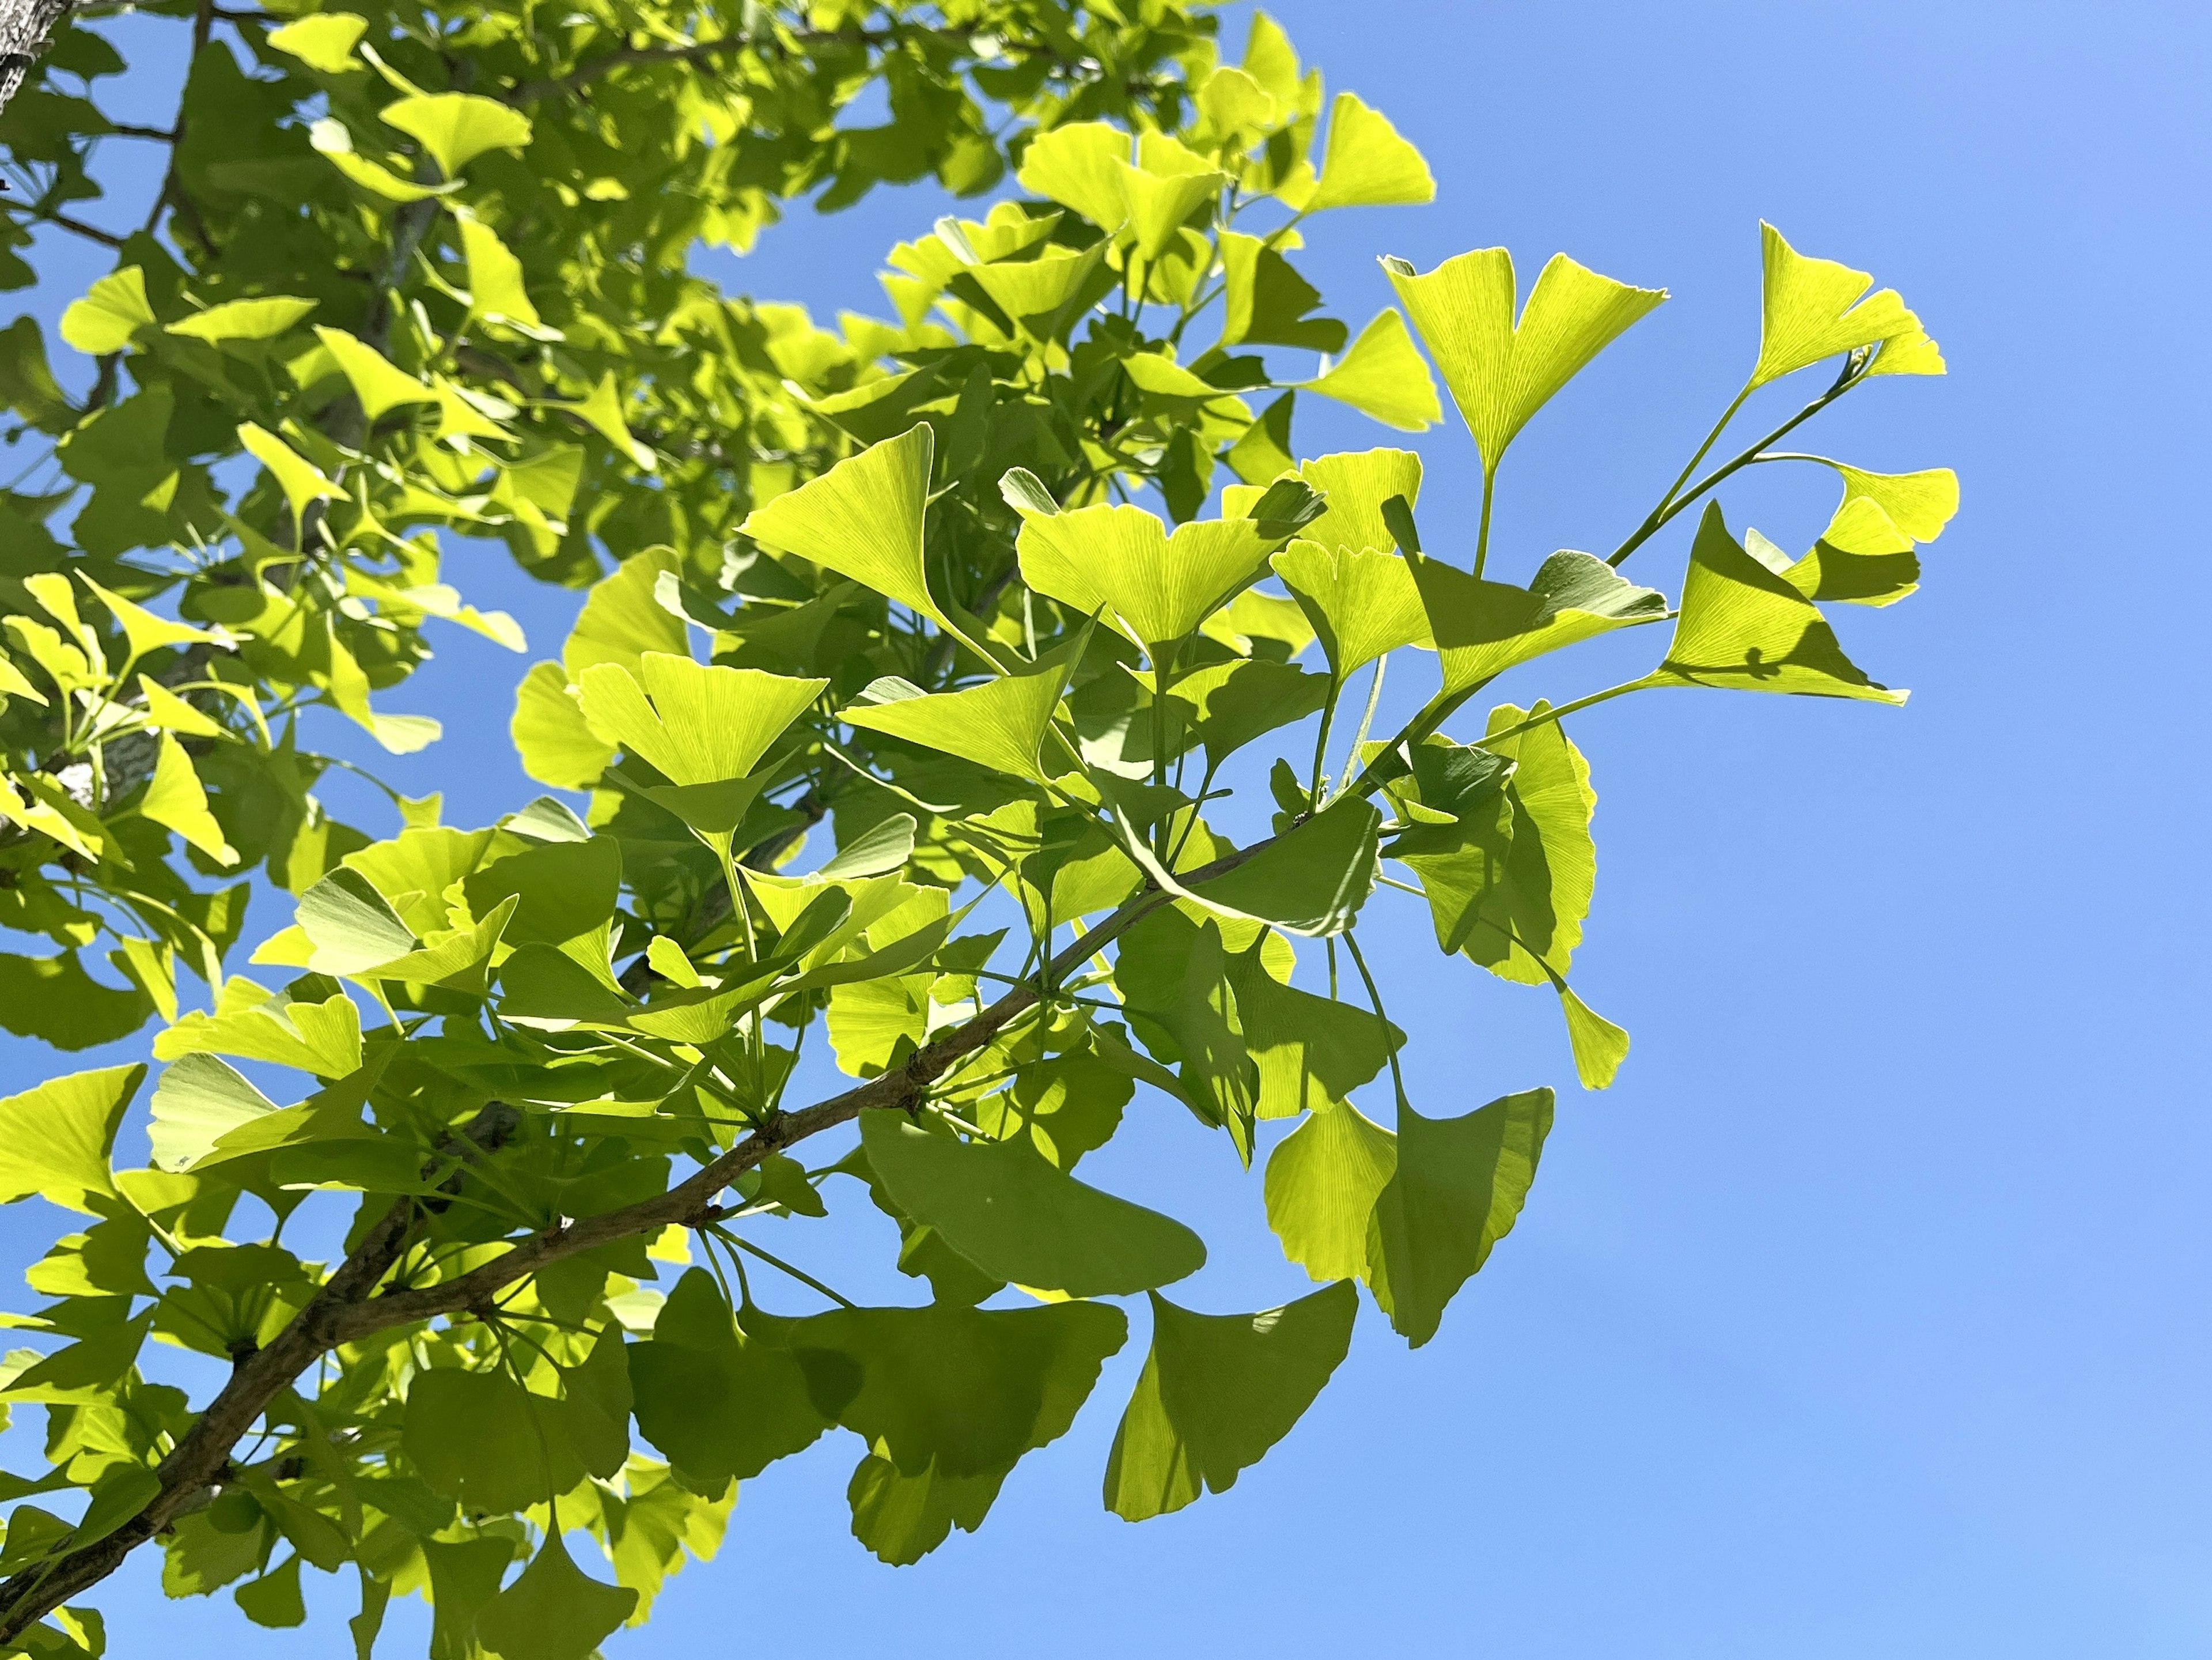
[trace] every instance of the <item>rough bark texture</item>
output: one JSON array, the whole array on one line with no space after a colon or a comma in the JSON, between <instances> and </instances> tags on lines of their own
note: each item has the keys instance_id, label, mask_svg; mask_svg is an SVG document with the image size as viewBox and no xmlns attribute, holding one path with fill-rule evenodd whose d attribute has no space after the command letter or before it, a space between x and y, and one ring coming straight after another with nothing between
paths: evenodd
<instances>
[{"instance_id":1,"label":"rough bark texture","mask_svg":"<svg viewBox=\"0 0 2212 1660\"><path fill-rule=\"evenodd\" d=\"M26 75L47 46L52 31L76 0L0 0L0 110L12 99Z\"/></svg>"}]
</instances>

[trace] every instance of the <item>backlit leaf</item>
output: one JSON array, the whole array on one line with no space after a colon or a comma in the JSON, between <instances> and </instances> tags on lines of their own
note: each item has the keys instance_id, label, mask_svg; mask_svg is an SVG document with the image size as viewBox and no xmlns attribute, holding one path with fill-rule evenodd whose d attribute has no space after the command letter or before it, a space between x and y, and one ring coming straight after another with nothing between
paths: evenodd
<instances>
[{"instance_id":1,"label":"backlit leaf","mask_svg":"<svg viewBox=\"0 0 2212 1660\"><path fill-rule=\"evenodd\" d=\"M507 1660L584 1660L629 1617L639 1597L636 1591L591 1579L576 1566L559 1531L551 1531L524 1572L486 1605L476 1620L476 1636L484 1648Z\"/></svg>"},{"instance_id":2,"label":"backlit leaf","mask_svg":"<svg viewBox=\"0 0 2212 1660\"><path fill-rule=\"evenodd\" d=\"M1286 1259L1304 1268L1317 1281L1369 1278L1368 1242L1375 1204L1397 1168L1396 1135L1365 1118L1353 1105L1321 1105L1277 1146L1268 1160L1264 1183L1268 1224L1278 1237Z\"/></svg>"},{"instance_id":3,"label":"backlit leaf","mask_svg":"<svg viewBox=\"0 0 2212 1660\"><path fill-rule=\"evenodd\" d=\"M148 299L143 271L137 265L127 266L96 280L83 297L71 302L62 315L58 331L64 341L88 356L102 356L127 350L139 331L155 325L156 319Z\"/></svg>"},{"instance_id":4,"label":"backlit leaf","mask_svg":"<svg viewBox=\"0 0 2212 1660\"><path fill-rule=\"evenodd\" d=\"M188 756L174 736L167 732L159 734L156 766L138 806L143 816L171 830L217 863L228 866L238 864L240 855L228 842L208 805L206 794Z\"/></svg>"},{"instance_id":5,"label":"backlit leaf","mask_svg":"<svg viewBox=\"0 0 2212 1660\"><path fill-rule=\"evenodd\" d=\"M1397 1168L1376 1201L1369 1237L1370 1286L1396 1330L1417 1348L1435 1335L1445 1307L1466 1280L1482 1267L1498 1240L1512 1230L1533 1181L1553 1116L1554 1093L1547 1088L1508 1096L1458 1118L1429 1120L1403 1104L1399 1112Z\"/></svg>"},{"instance_id":6,"label":"backlit leaf","mask_svg":"<svg viewBox=\"0 0 2212 1660\"><path fill-rule=\"evenodd\" d=\"M520 151L530 143L532 124L525 113L495 100L471 94L449 92L404 98L379 112L383 121L416 139L436 161L446 179L457 177L468 162L490 149Z\"/></svg>"},{"instance_id":7,"label":"backlit leaf","mask_svg":"<svg viewBox=\"0 0 2212 1660\"><path fill-rule=\"evenodd\" d=\"M1395 309L1385 309L1366 326L1341 358L1328 365L1317 378L1300 384L1303 387L1346 404L1385 424L1406 431L1421 431L1442 420L1442 411L1432 376L1407 334L1404 318Z\"/></svg>"},{"instance_id":8,"label":"backlit leaf","mask_svg":"<svg viewBox=\"0 0 2212 1660\"><path fill-rule=\"evenodd\" d=\"M614 665L598 665L582 671L581 712L592 732L606 742L627 747L678 785L705 785L744 777L793 721L811 704L827 683L818 679L798 679L756 670L701 666L687 657L647 652L635 673Z\"/></svg>"},{"instance_id":9,"label":"backlit leaf","mask_svg":"<svg viewBox=\"0 0 2212 1660\"><path fill-rule=\"evenodd\" d=\"M94 1214L93 1198L112 1198L117 1193L109 1162L118 1128L147 1071L143 1063L69 1074L0 1101L0 1203L12 1202L36 1193L64 1207Z\"/></svg>"},{"instance_id":10,"label":"backlit leaf","mask_svg":"<svg viewBox=\"0 0 2212 1660\"><path fill-rule=\"evenodd\" d=\"M1493 473L1511 440L1541 406L1619 335L1667 298L1665 290L1638 289L1598 275L1560 253L1545 265L1516 323L1515 272L1508 250L1495 248L1462 253L1423 275L1402 258L1385 258L1383 266L1476 440L1486 469Z\"/></svg>"},{"instance_id":11,"label":"backlit leaf","mask_svg":"<svg viewBox=\"0 0 2212 1660\"><path fill-rule=\"evenodd\" d=\"M1325 155L1316 190L1305 204L1306 212L1345 206L1424 204L1435 198L1435 181L1419 150L1399 134L1390 122L1350 92L1339 93L1331 111Z\"/></svg>"},{"instance_id":12,"label":"backlit leaf","mask_svg":"<svg viewBox=\"0 0 2212 1660\"><path fill-rule=\"evenodd\" d=\"M1760 351L1750 383L1754 388L1826 358L1877 344L1883 347L1878 362L1897 352L1897 365L1884 372L1942 374L1943 363L1913 314L1893 289L1869 294L1873 277L1838 263L1798 254L1774 227L1762 222L1763 313Z\"/></svg>"},{"instance_id":13,"label":"backlit leaf","mask_svg":"<svg viewBox=\"0 0 2212 1660\"><path fill-rule=\"evenodd\" d=\"M1357 1293L1349 1281L1334 1284L1288 1305L1255 1314L1207 1316L1181 1309L1152 1292L1154 1332L1152 1352L1116 1434L1105 1478L1105 1506L1127 1520L1137 1521L1182 1509L1206 1492L1224 1493L1296 1424L1346 1355L1358 1309Z\"/></svg>"},{"instance_id":14,"label":"backlit leaf","mask_svg":"<svg viewBox=\"0 0 2212 1660\"><path fill-rule=\"evenodd\" d=\"M1127 1294L1173 1282L1201 1268L1206 1256L1202 1241L1180 1223L1077 1181L1019 1142L966 1141L927 1132L887 1112L863 1115L862 1137L872 1166L902 1212L916 1222L934 1228L951 1246L995 1279L1079 1297Z\"/></svg>"},{"instance_id":15,"label":"backlit leaf","mask_svg":"<svg viewBox=\"0 0 2212 1660\"><path fill-rule=\"evenodd\" d=\"M1711 503L1699 521L1674 635L1665 660L1648 678L1650 684L1704 685L1765 692L1833 696L1901 704L1909 695L1874 683L1848 659L1819 609L1789 581L1750 556L1729 532L1718 504Z\"/></svg>"}]
</instances>

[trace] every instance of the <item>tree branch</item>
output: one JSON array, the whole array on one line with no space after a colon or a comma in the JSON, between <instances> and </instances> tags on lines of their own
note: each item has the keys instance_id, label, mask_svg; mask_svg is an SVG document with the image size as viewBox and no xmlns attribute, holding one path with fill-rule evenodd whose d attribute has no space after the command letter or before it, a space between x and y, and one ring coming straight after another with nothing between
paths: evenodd
<instances>
[{"instance_id":1,"label":"tree branch","mask_svg":"<svg viewBox=\"0 0 2212 1660\"><path fill-rule=\"evenodd\" d=\"M1026 980L957 1028L916 1051L893 1071L797 1112L777 1114L732 1148L664 1194L618 1210L574 1220L514 1243L506 1254L450 1281L374 1294L411 1239L419 1201L403 1198L387 1212L301 1311L266 1347L243 1360L158 1469L161 1488L141 1511L105 1537L48 1562L27 1566L0 1587L0 1643L10 1642L41 1617L113 1572L132 1551L160 1534L222 1475L237 1444L274 1402L329 1350L382 1330L477 1307L501 1288L567 1256L623 1237L715 1219L712 1201L721 1190L773 1152L858 1117L865 1110L910 1110L956 1061L984 1046L1037 1001L1036 982ZM1049 978L1056 982L1172 897L1155 887L1133 898L1052 958ZM1270 837L1182 876L1185 885L1200 884L1231 871L1273 842ZM477 1140L482 1115L465 1134Z\"/></svg>"},{"instance_id":2,"label":"tree branch","mask_svg":"<svg viewBox=\"0 0 2212 1660\"><path fill-rule=\"evenodd\" d=\"M72 8L76 0L0 0L0 111L13 98L29 70L48 47L52 29Z\"/></svg>"}]
</instances>

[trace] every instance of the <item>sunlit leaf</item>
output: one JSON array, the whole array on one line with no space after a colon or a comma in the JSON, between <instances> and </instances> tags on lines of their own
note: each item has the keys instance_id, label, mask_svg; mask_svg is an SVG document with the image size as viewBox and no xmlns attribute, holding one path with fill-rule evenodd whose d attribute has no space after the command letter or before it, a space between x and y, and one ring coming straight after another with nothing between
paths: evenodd
<instances>
[{"instance_id":1,"label":"sunlit leaf","mask_svg":"<svg viewBox=\"0 0 2212 1660\"><path fill-rule=\"evenodd\" d=\"M383 121L416 139L438 163L445 178L456 178L467 163L486 151L495 149L519 151L531 142L532 123L525 113L495 100L464 92L407 96L380 111Z\"/></svg>"},{"instance_id":2,"label":"sunlit leaf","mask_svg":"<svg viewBox=\"0 0 2212 1660\"><path fill-rule=\"evenodd\" d=\"M92 1200L116 1195L109 1159L119 1124L147 1071L143 1063L68 1074L0 1101L0 1203L12 1202L36 1193L64 1207L94 1213Z\"/></svg>"},{"instance_id":3,"label":"sunlit leaf","mask_svg":"<svg viewBox=\"0 0 2212 1660\"><path fill-rule=\"evenodd\" d=\"M1869 295L1872 276L1838 263L1798 254L1774 227L1762 222L1763 313L1759 355L1750 383L1754 388L1826 358L1879 344L1882 349L1876 361L1879 373L1943 374L1942 359L1895 290L1886 289Z\"/></svg>"},{"instance_id":4,"label":"sunlit leaf","mask_svg":"<svg viewBox=\"0 0 2212 1660\"><path fill-rule=\"evenodd\" d=\"M1420 431L1441 421L1442 411L1431 375L1407 333L1404 318L1395 309L1385 309L1366 326L1341 358L1329 364L1316 379L1301 383L1303 387L1346 404L1385 424L1401 430Z\"/></svg>"},{"instance_id":5,"label":"sunlit leaf","mask_svg":"<svg viewBox=\"0 0 2212 1660\"><path fill-rule=\"evenodd\" d=\"M1431 1120L1401 1104L1398 1124L1398 1160L1395 1172L1376 1201L1369 1237L1370 1286L1395 1329L1417 1348L1435 1336L1445 1307L1516 1223L1533 1179L1553 1118L1554 1094L1548 1087L1504 1097L1462 1117Z\"/></svg>"},{"instance_id":6,"label":"sunlit leaf","mask_svg":"<svg viewBox=\"0 0 2212 1660\"><path fill-rule=\"evenodd\" d=\"M812 704L827 683L818 679L796 679L761 671L700 666L687 657L647 652L635 673L614 665L595 665L580 674L582 713L590 730L603 740L629 749L678 785L706 785L744 777L797 717Z\"/></svg>"},{"instance_id":7,"label":"sunlit leaf","mask_svg":"<svg viewBox=\"0 0 2212 1660\"><path fill-rule=\"evenodd\" d=\"M1206 1316L1183 1310L1152 1292L1154 1329L1152 1351L1115 1437L1105 1478L1105 1506L1127 1521L1139 1521L1181 1509L1206 1492L1223 1493L1296 1425L1346 1353L1358 1304L1352 1284L1340 1282L1285 1306L1255 1314Z\"/></svg>"},{"instance_id":8,"label":"sunlit leaf","mask_svg":"<svg viewBox=\"0 0 2212 1660\"><path fill-rule=\"evenodd\" d=\"M1613 339L1667 298L1665 290L1638 289L1595 274L1560 253L1541 271L1516 323L1515 269L1508 250L1494 248L1462 253L1423 275L1402 258L1385 258L1383 266L1477 441L1485 467L1493 473L1508 445L1534 413Z\"/></svg>"},{"instance_id":9,"label":"sunlit leaf","mask_svg":"<svg viewBox=\"0 0 2212 1660\"><path fill-rule=\"evenodd\" d=\"M1308 213L1343 206L1424 204L1435 198L1435 181L1419 150L1399 134L1389 120L1350 92L1339 93L1330 113L1325 156L1316 192L1304 205Z\"/></svg>"},{"instance_id":10,"label":"sunlit leaf","mask_svg":"<svg viewBox=\"0 0 2212 1660\"><path fill-rule=\"evenodd\" d=\"M1304 1268L1313 1280L1328 1281L1369 1278L1368 1241L1375 1204L1397 1168L1396 1137L1347 1104L1320 1106L1276 1146L1267 1163L1264 1186L1267 1218L1287 1260Z\"/></svg>"}]
</instances>

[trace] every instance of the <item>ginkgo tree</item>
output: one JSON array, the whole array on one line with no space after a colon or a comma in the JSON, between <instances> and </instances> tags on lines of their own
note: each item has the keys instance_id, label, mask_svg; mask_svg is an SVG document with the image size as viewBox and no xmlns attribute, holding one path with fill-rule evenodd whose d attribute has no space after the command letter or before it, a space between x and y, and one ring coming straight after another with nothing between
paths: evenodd
<instances>
[{"instance_id":1,"label":"ginkgo tree","mask_svg":"<svg viewBox=\"0 0 2212 1660\"><path fill-rule=\"evenodd\" d=\"M1763 313L1744 392L1610 553L1492 554L1492 507L1510 443L1572 377L1667 297L1554 258L1526 289L1502 248L1383 268L1399 305L1364 321L1334 315L1295 259L1335 210L1430 200L1430 170L1382 112L1323 83L1264 15L1231 64L1206 12L1158 0L594 3L224 9L162 0L189 69L168 127L104 113L97 82L126 66L96 25L67 23L0 116L11 182L0 285L27 287L35 227L112 246L115 263L45 336L27 316L0 331L0 388L27 462L0 501L0 923L46 947L0 953L0 1025L63 1051L151 1033L151 1061L61 1073L0 1101L0 1195L73 1213L28 1276L0 1402L46 1410L45 1467L1 1474L0 1652L97 1655L106 1639L86 1594L141 1552L176 1597L228 1593L261 1625L305 1620L304 1569L358 1584L350 1641L368 1655L394 1595L430 1602L432 1656L581 1660L723 1539L738 1484L843 1431L854 1535L896 1564L981 1526L1014 1466L1067 1431L1140 1312L1149 1347L1102 1474L1106 1508L1142 1521L1225 1490L1288 1432L1345 1356L1363 1304L1417 1347L1521 1214L1556 1106L1539 1079L1462 1113L1417 1107L1360 932L1384 905L1425 911L1439 949L1555 1003L1579 1083L1606 1087L1629 1040L1572 988L1595 879L1590 780L1566 717L1629 692L1692 686L1902 702L1845 656L1822 606L1901 599L1958 500L1948 471L1885 474L1778 447L1796 427L1877 376L1941 373L1938 350L1896 294L1762 229ZM491 544L583 599L562 648L517 675L513 742L545 794L473 830L392 788L387 824L343 823L318 798L333 721L398 754L434 745L438 722L386 706L447 626L526 651L520 629L444 580L456 544ZM1187 1307L1200 1235L1085 1179L1085 1155L1184 1110L1262 1182L1267 1223L1316 1290L1256 1312ZM924 176L979 205L890 250L883 319L726 296L689 256L754 245L797 196L826 210ZM1404 431L1443 421L1438 376L1474 442L1482 507L1473 536L1419 523L1420 459L1396 447L1303 456L1295 417L1316 396ZM1841 500L1806 551L1729 526L1717 492L1749 466L1826 468ZM819 1232L890 1219L911 1298L863 1306L805 1267ZM101 145L166 150L144 229L103 229ZM1753 392L1805 370L1826 378L1796 415L1739 450L1723 447ZM1570 647L1643 629L1649 672L1590 691ZM1674 593L1621 571L1668 524L1698 515ZM1398 731L1374 727L1391 661L1435 688ZM238 960L252 894L289 910ZM1512 669L1526 704L1477 699Z\"/></svg>"}]
</instances>

